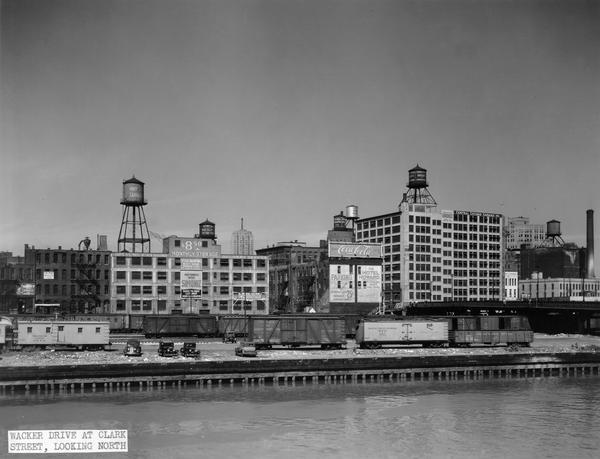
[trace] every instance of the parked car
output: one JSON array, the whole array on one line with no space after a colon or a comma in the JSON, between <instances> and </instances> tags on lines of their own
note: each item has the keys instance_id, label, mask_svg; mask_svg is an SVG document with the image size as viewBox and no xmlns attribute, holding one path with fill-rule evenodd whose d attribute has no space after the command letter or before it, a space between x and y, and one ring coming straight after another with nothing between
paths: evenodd
<instances>
[{"instance_id":1,"label":"parked car","mask_svg":"<svg viewBox=\"0 0 600 459\"><path fill-rule=\"evenodd\" d=\"M137 340L128 340L124 349L123 354L126 356L142 356L142 350L140 342Z\"/></svg>"},{"instance_id":2,"label":"parked car","mask_svg":"<svg viewBox=\"0 0 600 459\"><path fill-rule=\"evenodd\" d=\"M223 338L223 342L226 343L236 343L237 341L236 335L234 331L228 331L224 333Z\"/></svg>"},{"instance_id":3,"label":"parked car","mask_svg":"<svg viewBox=\"0 0 600 459\"><path fill-rule=\"evenodd\" d=\"M254 344L249 342L241 342L235 349L235 353L237 356L244 357L256 357L257 353L256 348Z\"/></svg>"},{"instance_id":4,"label":"parked car","mask_svg":"<svg viewBox=\"0 0 600 459\"><path fill-rule=\"evenodd\" d=\"M158 351L158 355L164 357L173 357L179 354L177 352L174 348L174 343L170 341L160 341L159 344Z\"/></svg>"},{"instance_id":5,"label":"parked car","mask_svg":"<svg viewBox=\"0 0 600 459\"><path fill-rule=\"evenodd\" d=\"M185 342L180 350L181 355L185 357L199 358L200 356L200 351L196 349L196 343L194 342Z\"/></svg>"}]
</instances>

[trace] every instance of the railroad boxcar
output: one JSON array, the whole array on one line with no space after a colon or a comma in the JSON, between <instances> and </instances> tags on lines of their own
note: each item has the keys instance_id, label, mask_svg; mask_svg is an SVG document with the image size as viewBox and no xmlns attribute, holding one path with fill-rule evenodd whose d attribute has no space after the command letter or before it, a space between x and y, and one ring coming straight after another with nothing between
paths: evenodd
<instances>
[{"instance_id":1,"label":"railroad boxcar","mask_svg":"<svg viewBox=\"0 0 600 459\"><path fill-rule=\"evenodd\" d=\"M215 316L209 315L145 315L143 321L143 332L146 337L177 336L215 337L217 333L217 321Z\"/></svg>"},{"instance_id":2,"label":"railroad boxcar","mask_svg":"<svg viewBox=\"0 0 600 459\"><path fill-rule=\"evenodd\" d=\"M27 346L45 347L50 346L59 346L76 347L80 349L104 349L109 343L109 323L105 321L80 321L58 320L50 321L26 320L22 320L18 322L17 339L17 345L22 347Z\"/></svg>"},{"instance_id":3,"label":"railroad boxcar","mask_svg":"<svg viewBox=\"0 0 600 459\"><path fill-rule=\"evenodd\" d=\"M236 337L247 336L248 330L248 325L247 325L249 316L237 315L220 315L217 322L218 328L218 332L219 336L225 336L229 334L233 333Z\"/></svg>"},{"instance_id":4,"label":"railroad boxcar","mask_svg":"<svg viewBox=\"0 0 600 459\"><path fill-rule=\"evenodd\" d=\"M528 347L533 340L533 332L526 316L457 316L455 317L447 318L449 325L449 342L451 346L492 345L509 345L514 344Z\"/></svg>"},{"instance_id":5,"label":"railroad boxcar","mask_svg":"<svg viewBox=\"0 0 600 459\"><path fill-rule=\"evenodd\" d=\"M144 327L144 315L136 314L132 314L128 316L129 325L128 330L131 332L137 332L141 333L143 331Z\"/></svg>"},{"instance_id":6,"label":"railroad boxcar","mask_svg":"<svg viewBox=\"0 0 600 459\"><path fill-rule=\"evenodd\" d=\"M319 345L323 348L343 348L346 344L346 325L343 317L334 317L310 315L298 316L284 316L255 316L248 319L248 340L253 343L257 349L270 349L274 345L280 345L294 347L305 345Z\"/></svg>"},{"instance_id":7,"label":"railroad boxcar","mask_svg":"<svg viewBox=\"0 0 600 459\"><path fill-rule=\"evenodd\" d=\"M356 331L356 343L362 348L379 348L385 345L396 345L419 344L426 346L440 346L448 344L448 321L443 319L413 318L404 318L400 319L367 319L361 320Z\"/></svg>"}]
</instances>

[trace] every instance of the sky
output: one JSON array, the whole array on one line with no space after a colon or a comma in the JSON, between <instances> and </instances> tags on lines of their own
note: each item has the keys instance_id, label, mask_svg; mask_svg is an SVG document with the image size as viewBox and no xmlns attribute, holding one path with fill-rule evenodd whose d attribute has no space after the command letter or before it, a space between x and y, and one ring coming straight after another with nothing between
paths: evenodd
<instances>
[{"instance_id":1,"label":"sky","mask_svg":"<svg viewBox=\"0 0 600 459\"><path fill-rule=\"evenodd\" d=\"M159 235L193 236L202 221L212 220L225 253L242 216L259 249L281 241L299 240L315 246L333 225L333 216L353 203L363 218L396 211L408 181L408 170L418 164L428 170L429 189L441 209L473 210L529 217L534 224L559 219L564 240L585 246L585 211L594 208L596 233L600 225L600 1L460 0L0 0L0 249L22 256L24 243L41 248L76 248L84 236L108 235L109 247L115 250L122 217L122 182L134 175L145 183L146 215L150 231ZM162 249L153 241L153 252Z\"/></svg>"}]
</instances>

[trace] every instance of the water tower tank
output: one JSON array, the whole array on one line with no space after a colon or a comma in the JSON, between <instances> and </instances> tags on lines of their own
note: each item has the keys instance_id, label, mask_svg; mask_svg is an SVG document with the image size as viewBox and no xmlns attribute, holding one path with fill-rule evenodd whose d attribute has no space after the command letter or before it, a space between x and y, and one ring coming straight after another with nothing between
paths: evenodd
<instances>
[{"instance_id":1,"label":"water tower tank","mask_svg":"<svg viewBox=\"0 0 600 459\"><path fill-rule=\"evenodd\" d=\"M546 236L549 237L554 237L561 236L560 226L560 222L556 220L552 220L547 222L547 232Z\"/></svg>"},{"instance_id":2,"label":"water tower tank","mask_svg":"<svg viewBox=\"0 0 600 459\"><path fill-rule=\"evenodd\" d=\"M425 188L428 186L427 181L427 171L423 168L417 165L417 166L409 170L409 179L408 188Z\"/></svg>"},{"instance_id":3,"label":"water tower tank","mask_svg":"<svg viewBox=\"0 0 600 459\"><path fill-rule=\"evenodd\" d=\"M358 207L355 205L349 205L347 206L346 207L346 217L350 219L358 219Z\"/></svg>"},{"instance_id":4,"label":"water tower tank","mask_svg":"<svg viewBox=\"0 0 600 459\"><path fill-rule=\"evenodd\" d=\"M122 197L121 204L126 205L138 206L146 204L144 197L144 183L134 177L123 182L123 192Z\"/></svg>"},{"instance_id":5,"label":"water tower tank","mask_svg":"<svg viewBox=\"0 0 600 459\"><path fill-rule=\"evenodd\" d=\"M343 214L343 212L340 212L340 214L334 216L334 230L337 230L346 229L347 219Z\"/></svg>"},{"instance_id":6,"label":"water tower tank","mask_svg":"<svg viewBox=\"0 0 600 459\"><path fill-rule=\"evenodd\" d=\"M207 219L203 223L199 224L199 234L200 238L211 239L215 240L215 224L211 222Z\"/></svg>"}]
</instances>

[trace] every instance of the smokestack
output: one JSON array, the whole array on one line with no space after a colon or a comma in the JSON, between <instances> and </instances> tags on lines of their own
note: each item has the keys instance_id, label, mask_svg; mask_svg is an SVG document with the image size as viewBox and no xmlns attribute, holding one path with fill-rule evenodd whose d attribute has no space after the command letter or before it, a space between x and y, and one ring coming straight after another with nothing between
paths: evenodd
<instances>
[{"instance_id":1,"label":"smokestack","mask_svg":"<svg viewBox=\"0 0 600 459\"><path fill-rule=\"evenodd\" d=\"M591 208L586 211L587 219L587 225L586 236L587 240L586 244L587 260L587 271L586 269L587 278L595 278L594 267L594 239L593 216L594 212Z\"/></svg>"}]
</instances>

